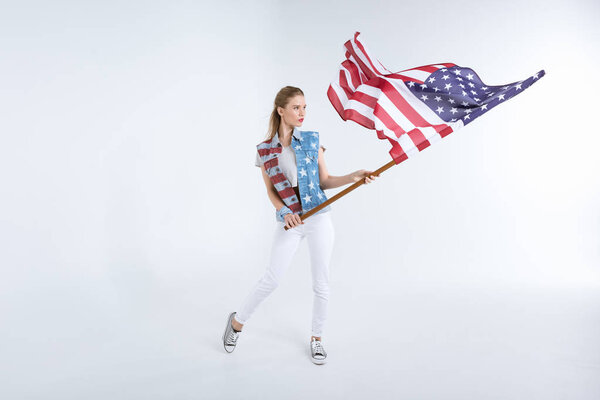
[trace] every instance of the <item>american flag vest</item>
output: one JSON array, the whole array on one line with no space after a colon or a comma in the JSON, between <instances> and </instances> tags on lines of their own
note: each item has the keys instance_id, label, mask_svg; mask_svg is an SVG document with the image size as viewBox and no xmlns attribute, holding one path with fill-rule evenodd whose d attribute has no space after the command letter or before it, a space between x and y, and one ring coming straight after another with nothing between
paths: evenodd
<instances>
[{"instance_id":1,"label":"american flag vest","mask_svg":"<svg viewBox=\"0 0 600 400\"><path fill-rule=\"evenodd\" d=\"M301 199L296 196L296 192L292 188L291 184L278 165L278 158L282 151L282 147L277 134L272 139L261 142L257 146L257 150L266 172L285 205L293 212L301 215L326 201L327 197L321 188L318 167L319 133L312 131L300 131L295 127L292 136L291 144L296 156L298 188ZM328 205L313 215L316 215L330 210L332 206Z\"/></svg>"}]
</instances>

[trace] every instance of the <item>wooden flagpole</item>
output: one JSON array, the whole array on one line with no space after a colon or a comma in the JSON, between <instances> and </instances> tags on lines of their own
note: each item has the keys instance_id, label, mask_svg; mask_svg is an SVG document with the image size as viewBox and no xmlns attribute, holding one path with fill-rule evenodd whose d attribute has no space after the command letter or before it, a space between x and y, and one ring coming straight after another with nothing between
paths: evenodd
<instances>
[{"instance_id":1,"label":"wooden flagpole","mask_svg":"<svg viewBox=\"0 0 600 400\"><path fill-rule=\"evenodd\" d=\"M318 206L310 210L304 214L299 217L303 220L309 217L323 208L330 204L357 188L361 185L365 183L365 179L362 179L349 186ZM397 164L392 160L375 171L370 175L378 176L384 171ZM288 230L288 226L284 226L284 230Z\"/></svg>"}]
</instances>

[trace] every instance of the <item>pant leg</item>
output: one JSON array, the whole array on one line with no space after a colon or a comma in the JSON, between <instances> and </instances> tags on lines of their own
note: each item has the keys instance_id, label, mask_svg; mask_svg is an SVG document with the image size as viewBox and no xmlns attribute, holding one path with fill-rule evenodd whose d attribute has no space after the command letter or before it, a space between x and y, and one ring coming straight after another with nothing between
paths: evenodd
<instances>
[{"instance_id":1,"label":"pant leg","mask_svg":"<svg viewBox=\"0 0 600 400\"><path fill-rule=\"evenodd\" d=\"M330 291L329 283L330 273L329 267L334 243L335 234L330 212L311 216L305 221L306 227L306 235L310 252L312 279L312 286L314 294L313 303L312 332L312 336L320 337L322 335L324 326L328 315L328 303ZM314 218L309 225L308 225L310 218Z\"/></svg>"},{"instance_id":2,"label":"pant leg","mask_svg":"<svg viewBox=\"0 0 600 400\"><path fill-rule=\"evenodd\" d=\"M266 298L276 289L290 264L303 236L303 231L301 227L285 230L283 222L278 221L273 235L271 249L270 260L268 268L260 280L256 283L239 308L234 318L240 323L245 324L250 317L261 302Z\"/></svg>"}]
</instances>

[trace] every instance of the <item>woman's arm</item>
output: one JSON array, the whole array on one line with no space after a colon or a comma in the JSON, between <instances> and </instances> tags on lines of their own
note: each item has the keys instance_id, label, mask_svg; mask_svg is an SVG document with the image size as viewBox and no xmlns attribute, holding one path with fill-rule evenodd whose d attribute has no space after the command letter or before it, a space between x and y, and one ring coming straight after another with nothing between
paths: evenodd
<instances>
[{"instance_id":1,"label":"woman's arm","mask_svg":"<svg viewBox=\"0 0 600 400\"><path fill-rule=\"evenodd\" d=\"M343 176L335 176L329 175L325 162L323 149L320 146L318 156L319 174L320 186L322 190L330 189L342 186L356 182L366 177L366 183L371 183L376 177L370 174L374 171L370 171L362 169Z\"/></svg>"},{"instance_id":2,"label":"woman's arm","mask_svg":"<svg viewBox=\"0 0 600 400\"><path fill-rule=\"evenodd\" d=\"M319 176L320 186L322 190L330 189L346 185L354 182L351 174L346 175L342 176L335 176L329 175L325 162L323 149L320 146L318 156Z\"/></svg>"}]
</instances>

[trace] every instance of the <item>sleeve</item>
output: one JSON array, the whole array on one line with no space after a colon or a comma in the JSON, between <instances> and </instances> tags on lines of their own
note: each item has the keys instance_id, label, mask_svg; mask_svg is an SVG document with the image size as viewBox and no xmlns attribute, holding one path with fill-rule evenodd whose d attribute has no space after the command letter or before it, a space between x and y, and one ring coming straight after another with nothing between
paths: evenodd
<instances>
[{"instance_id":1,"label":"sleeve","mask_svg":"<svg viewBox=\"0 0 600 400\"><path fill-rule=\"evenodd\" d=\"M290 209L285 205L282 207L278 210L276 210L276 220L278 221L285 222L285 220L284 216L289 213L293 213L291 209Z\"/></svg>"},{"instance_id":2,"label":"sleeve","mask_svg":"<svg viewBox=\"0 0 600 400\"><path fill-rule=\"evenodd\" d=\"M256 152L255 165L255 166L260 168L262 164L261 160L259 156L258 152Z\"/></svg>"}]
</instances>

